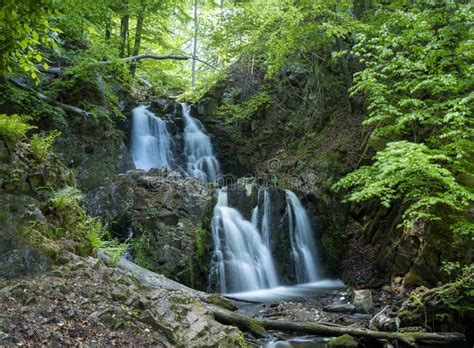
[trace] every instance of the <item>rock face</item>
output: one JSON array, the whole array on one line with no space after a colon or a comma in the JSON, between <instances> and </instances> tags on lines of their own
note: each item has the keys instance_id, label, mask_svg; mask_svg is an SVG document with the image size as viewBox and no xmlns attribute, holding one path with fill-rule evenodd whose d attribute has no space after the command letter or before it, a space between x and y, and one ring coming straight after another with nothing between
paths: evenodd
<instances>
[{"instance_id":1,"label":"rock face","mask_svg":"<svg viewBox=\"0 0 474 348\"><path fill-rule=\"evenodd\" d=\"M14 145L0 137L0 277L12 278L46 271L59 255L59 246L45 237L51 235L55 221L55 217L45 216L49 213L47 203L52 194L51 190L58 190L64 186L75 184L71 173L52 153L45 162L37 162L27 144L21 143Z\"/></svg>"},{"instance_id":2,"label":"rock face","mask_svg":"<svg viewBox=\"0 0 474 348\"><path fill-rule=\"evenodd\" d=\"M212 212L214 201L212 189L203 185L196 179L190 178L166 168L152 170L148 172L138 171L131 171L126 174L119 175L110 181L108 185L98 188L87 195L84 200L85 207L90 215L100 217L111 226L112 230L120 238L125 239L133 234L131 242L133 258L140 264L173 279L189 285L204 287L207 279L198 279L197 275L193 274L194 266L200 266L194 264L196 253L195 243L198 232L207 233L210 227L209 220L204 227L204 222ZM198 284L191 284L197 280Z\"/></svg>"}]
</instances>

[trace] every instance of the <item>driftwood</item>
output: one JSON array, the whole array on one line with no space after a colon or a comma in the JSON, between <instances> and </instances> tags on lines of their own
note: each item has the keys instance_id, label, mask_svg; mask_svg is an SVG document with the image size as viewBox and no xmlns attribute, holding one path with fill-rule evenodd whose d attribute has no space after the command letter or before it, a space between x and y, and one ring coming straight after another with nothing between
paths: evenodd
<instances>
[{"instance_id":1,"label":"driftwood","mask_svg":"<svg viewBox=\"0 0 474 348\"><path fill-rule=\"evenodd\" d=\"M48 103L59 107L66 111L69 111L86 117L90 115L89 114L88 112L84 110L74 106L62 103L37 91L27 85L22 83L15 79L11 78L8 80L10 81L16 86L20 88L31 92L35 94L37 98L44 101Z\"/></svg>"},{"instance_id":2,"label":"driftwood","mask_svg":"<svg viewBox=\"0 0 474 348\"><path fill-rule=\"evenodd\" d=\"M386 340L391 341L398 340L410 345L414 345L419 342L431 344L443 344L462 341L465 340L465 336L459 333L443 332L438 333L420 332L385 332L341 326L336 326L313 322L297 322L282 320L259 319L253 318L234 312L229 311L215 306L210 306L216 320L222 323L235 326L244 331L250 332L257 337L264 337L267 335L266 330L273 330L325 336L340 336L346 334L371 340Z\"/></svg>"},{"instance_id":3,"label":"driftwood","mask_svg":"<svg viewBox=\"0 0 474 348\"><path fill-rule=\"evenodd\" d=\"M389 342L397 340L413 346L419 342L431 344L442 344L462 341L465 340L465 336L459 333L443 332L439 333L417 332L386 332L355 328L330 323L310 322L297 322L282 320L260 319L250 317L228 309L232 308L232 304L227 300L216 294L210 294L192 289L158 274L145 269L129 261L122 258L117 265L120 269L128 271L134 275L145 287L184 291L203 302L206 307L213 315L216 321L228 325L236 326L243 331L250 332L256 337L267 337L267 330L273 330L325 336L340 336L346 334L371 340L385 340ZM103 251L99 251L99 257L108 263L110 259Z\"/></svg>"}]
</instances>

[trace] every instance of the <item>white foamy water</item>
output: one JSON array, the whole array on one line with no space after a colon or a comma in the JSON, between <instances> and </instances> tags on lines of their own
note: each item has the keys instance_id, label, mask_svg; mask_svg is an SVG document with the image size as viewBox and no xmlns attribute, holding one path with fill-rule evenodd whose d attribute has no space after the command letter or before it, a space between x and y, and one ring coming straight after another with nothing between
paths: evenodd
<instances>
[{"instance_id":1,"label":"white foamy water","mask_svg":"<svg viewBox=\"0 0 474 348\"><path fill-rule=\"evenodd\" d=\"M146 170L153 168L165 166L169 166L172 160L171 145L170 136L166 128L166 124L163 120L147 109L147 106L143 105L133 109L132 151L132 157L136 168Z\"/></svg>"},{"instance_id":2,"label":"white foamy water","mask_svg":"<svg viewBox=\"0 0 474 348\"><path fill-rule=\"evenodd\" d=\"M220 174L220 166L218 161L214 154L213 148L209 136L205 134L203 125L196 119L191 116L191 107L185 103L181 104L183 112L183 117L185 124L184 134L185 146L184 150L187 160L187 171L190 176L199 178L203 182L216 182Z\"/></svg>"}]
</instances>

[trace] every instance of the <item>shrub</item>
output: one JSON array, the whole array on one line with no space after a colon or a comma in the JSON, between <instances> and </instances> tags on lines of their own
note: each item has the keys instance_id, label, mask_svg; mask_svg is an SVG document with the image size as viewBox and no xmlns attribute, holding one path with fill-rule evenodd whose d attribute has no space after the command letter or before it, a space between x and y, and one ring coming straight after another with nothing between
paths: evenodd
<instances>
[{"instance_id":1,"label":"shrub","mask_svg":"<svg viewBox=\"0 0 474 348\"><path fill-rule=\"evenodd\" d=\"M64 210L78 205L79 200L81 197L81 192L76 188L68 186L58 191L55 191L50 201L53 207L57 210Z\"/></svg>"},{"instance_id":2,"label":"shrub","mask_svg":"<svg viewBox=\"0 0 474 348\"><path fill-rule=\"evenodd\" d=\"M264 110L270 105L271 99L269 95L266 91L261 91L248 100L244 102L240 105L231 103L225 104L219 107L218 114L229 117L228 122L232 122L238 120L246 120L248 119L257 112L261 110Z\"/></svg>"},{"instance_id":3,"label":"shrub","mask_svg":"<svg viewBox=\"0 0 474 348\"><path fill-rule=\"evenodd\" d=\"M12 115L0 114L0 136L6 137L6 138L15 143L25 138L27 131L35 127L30 125L26 122L30 120L29 116Z\"/></svg>"},{"instance_id":4,"label":"shrub","mask_svg":"<svg viewBox=\"0 0 474 348\"><path fill-rule=\"evenodd\" d=\"M120 243L118 240L114 239L107 242L103 244L106 245L104 248L105 253L109 256L109 265L112 267L116 267L127 249L130 245L127 243Z\"/></svg>"},{"instance_id":5,"label":"shrub","mask_svg":"<svg viewBox=\"0 0 474 348\"><path fill-rule=\"evenodd\" d=\"M47 159L52 146L55 140L61 133L60 131L54 130L45 135L38 134L34 134L30 140L31 150L37 161L42 162Z\"/></svg>"}]
</instances>

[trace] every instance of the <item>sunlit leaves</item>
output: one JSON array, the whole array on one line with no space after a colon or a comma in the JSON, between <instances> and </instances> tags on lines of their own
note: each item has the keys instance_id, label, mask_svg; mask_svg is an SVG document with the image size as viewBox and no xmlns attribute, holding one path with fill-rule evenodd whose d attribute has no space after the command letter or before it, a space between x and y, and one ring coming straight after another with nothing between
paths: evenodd
<instances>
[{"instance_id":1,"label":"sunlit leaves","mask_svg":"<svg viewBox=\"0 0 474 348\"><path fill-rule=\"evenodd\" d=\"M0 36L0 75L13 71L14 68L18 67L30 75L33 79L37 78L38 69L37 64L43 60L42 51L47 48L57 49L57 44L54 34L59 31L51 27L50 22L47 20L54 15L51 0L3 0L0 9L0 21L2 29Z\"/></svg>"}]
</instances>

